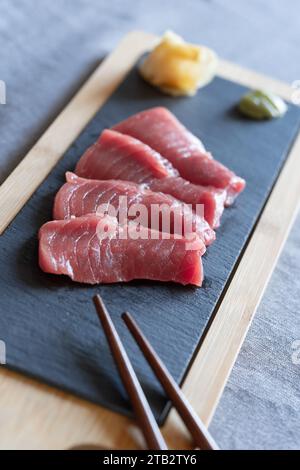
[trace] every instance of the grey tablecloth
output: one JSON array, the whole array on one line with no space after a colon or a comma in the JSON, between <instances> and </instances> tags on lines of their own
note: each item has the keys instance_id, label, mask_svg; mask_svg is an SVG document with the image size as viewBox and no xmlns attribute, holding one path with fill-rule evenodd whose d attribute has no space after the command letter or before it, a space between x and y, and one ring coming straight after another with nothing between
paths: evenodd
<instances>
[{"instance_id":1,"label":"grey tablecloth","mask_svg":"<svg viewBox=\"0 0 300 470\"><path fill-rule=\"evenodd\" d=\"M249 2L245 0L154 0L150 1L116 0L105 1L63 0L0 0L0 80L5 80L7 87L7 104L0 107L0 183L7 176L103 56L116 45L117 41L130 29L142 29L161 34L166 29L173 29L189 40L204 43L216 49L220 56L246 66L290 82L300 78L299 53L299 27L300 5L298 0L253 0ZM300 249L299 244L300 222L298 218L239 356L210 428L222 448L234 449L247 448L254 449L300 448L300 355L292 349L298 345L294 341L300 339L300 323L299 310L300 288L299 279Z\"/></svg>"}]
</instances>

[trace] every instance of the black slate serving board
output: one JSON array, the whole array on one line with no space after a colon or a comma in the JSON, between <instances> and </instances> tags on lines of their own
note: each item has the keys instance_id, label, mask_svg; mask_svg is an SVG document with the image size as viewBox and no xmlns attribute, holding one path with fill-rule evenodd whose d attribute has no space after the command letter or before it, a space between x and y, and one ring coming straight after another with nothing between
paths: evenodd
<instances>
[{"instance_id":1,"label":"black slate serving board","mask_svg":"<svg viewBox=\"0 0 300 470\"><path fill-rule=\"evenodd\" d=\"M165 396L121 321L120 315L125 309L131 312L178 382L182 380L207 326L212 319L221 296L263 208L300 126L300 109L290 104L287 114L281 119L257 123L243 118L235 111L235 106L245 89L240 85L218 78L192 98L169 98L146 84L133 69L127 78L87 127L0 238L1 269L0 278L1 313L0 318L0 339L6 341L7 367L26 374L122 413L131 414L130 408L97 319L91 299L95 293L100 293L107 304L157 418L162 421L168 408ZM38 267L37 252L37 231L44 222L50 219L54 195L64 180L64 172L73 168L84 150L96 140L101 130L136 112L157 105L166 106L193 132L201 138L214 156L247 180L247 188L232 207L225 211L220 228L217 232L217 240L204 257L205 281L201 289L176 285L142 281L125 284L92 287L73 283L66 278L44 274Z\"/></svg>"}]
</instances>

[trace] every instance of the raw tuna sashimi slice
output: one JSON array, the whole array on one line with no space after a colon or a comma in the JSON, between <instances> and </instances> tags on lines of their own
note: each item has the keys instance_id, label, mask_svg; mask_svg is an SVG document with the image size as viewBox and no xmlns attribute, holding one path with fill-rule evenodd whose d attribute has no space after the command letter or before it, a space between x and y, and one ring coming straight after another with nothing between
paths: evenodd
<instances>
[{"instance_id":1,"label":"raw tuna sashimi slice","mask_svg":"<svg viewBox=\"0 0 300 470\"><path fill-rule=\"evenodd\" d=\"M133 181L137 183L142 183L149 180L149 178L162 178L168 176L178 176L178 172L170 165L169 161L161 157L161 155L138 140L130 136L125 136L112 130L104 130L97 142L88 149L81 158L78 163L75 171L77 175L85 178L98 179L111 179L112 168L114 175L114 179Z\"/></svg>"},{"instance_id":2,"label":"raw tuna sashimi slice","mask_svg":"<svg viewBox=\"0 0 300 470\"><path fill-rule=\"evenodd\" d=\"M177 168L181 176L192 183L217 187L217 188L226 189L227 193L226 204L231 204L235 198L245 187L245 181L219 162L212 158L211 154L206 151L201 141L184 127L170 111L162 107L156 107L144 111L134 115L114 126L113 129L140 140L151 147L172 163L175 168Z\"/></svg>"},{"instance_id":3,"label":"raw tuna sashimi slice","mask_svg":"<svg viewBox=\"0 0 300 470\"><path fill-rule=\"evenodd\" d=\"M136 230L136 224L132 223L125 227L120 227L117 223L117 219L109 216L90 215L71 219L48 222L41 227L39 234L39 263L42 270L48 273L68 275L72 280L89 284L122 282L137 279L147 279L163 281L174 281L184 285L189 284L201 286L203 278L202 262L200 254L204 244L197 235L192 245L193 249L188 249L190 241L186 239L175 239L170 234L168 239L162 239L162 233L144 228L143 238L135 239L129 237L125 240L119 236L113 236L114 233Z\"/></svg>"},{"instance_id":4,"label":"raw tuna sashimi slice","mask_svg":"<svg viewBox=\"0 0 300 470\"><path fill-rule=\"evenodd\" d=\"M154 191L158 191L169 194L176 198L181 200L188 204L192 205L194 211L199 214L198 210L199 206L203 208L202 214L207 222L213 228L217 228L220 224L220 219L223 213L226 196L226 191L221 189L217 189L213 187L197 185L189 182L181 177L167 177L169 178L157 179L153 179L148 185L149 188Z\"/></svg>"},{"instance_id":5,"label":"raw tuna sashimi slice","mask_svg":"<svg viewBox=\"0 0 300 470\"><path fill-rule=\"evenodd\" d=\"M169 195L149 190L132 182L117 180L93 180L81 178L70 172L66 172L66 182L56 194L53 213L53 218L57 220L80 216L93 213L116 215L120 218L137 219L143 225L150 228L170 233L184 234L196 232L207 246L215 239L215 234L207 222L195 214L190 207Z\"/></svg>"},{"instance_id":6,"label":"raw tuna sashimi slice","mask_svg":"<svg viewBox=\"0 0 300 470\"><path fill-rule=\"evenodd\" d=\"M88 149L78 162L75 172L79 176L90 179L106 180L109 179L118 179L132 181L136 183L152 184L158 188L159 184L157 180L161 180L160 189L155 189L155 191L159 191L169 194L183 202L194 205L199 204L208 204L208 209L203 211L211 221L213 221L212 227L218 225L222 210L219 202L221 198L219 190L211 188L204 193L202 187L196 188L194 185L178 177L178 173L169 162L164 159L157 154L147 145L140 142L135 139L119 133L105 130L101 135L98 143ZM135 157L136 148L139 148L138 158ZM211 197L207 196L207 191L211 192ZM169 181L164 181L166 177L171 178ZM198 195L201 194L201 202ZM159 166L160 172L156 171ZM109 148L114 149L109 152ZM116 157L112 157L116 152Z\"/></svg>"}]
</instances>

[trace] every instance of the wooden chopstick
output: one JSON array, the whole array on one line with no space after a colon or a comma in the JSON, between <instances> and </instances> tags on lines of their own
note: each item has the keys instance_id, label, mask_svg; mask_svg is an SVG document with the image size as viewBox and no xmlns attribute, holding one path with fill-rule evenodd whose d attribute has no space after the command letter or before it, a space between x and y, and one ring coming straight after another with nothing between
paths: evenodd
<instances>
[{"instance_id":1,"label":"wooden chopstick","mask_svg":"<svg viewBox=\"0 0 300 470\"><path fill-rule=\"evenodd\" d=\"M146 359L176 409L193 437L196 447L205 450L219 450L218 446L184 395L182 391L173 378L166 367L140 329L135 321L129 313L125 312L122 316L124 321Z\"/></svg>"},{"instance_id":2,"label":"wooden chopstick","mask_svg":"<svg viewBox=\"0 0 300 470\"><path fill-rule=\"evenodd\" d=\"M108 342L113 356L123 383L129 396L133 409L140 427L144 435L148 448L152 450L167 450L167 446L161 433L136 375L133 369L132 365L110 316L100 296L96 295L93 299L97 312Z\"/></svg>"}]
</instances>

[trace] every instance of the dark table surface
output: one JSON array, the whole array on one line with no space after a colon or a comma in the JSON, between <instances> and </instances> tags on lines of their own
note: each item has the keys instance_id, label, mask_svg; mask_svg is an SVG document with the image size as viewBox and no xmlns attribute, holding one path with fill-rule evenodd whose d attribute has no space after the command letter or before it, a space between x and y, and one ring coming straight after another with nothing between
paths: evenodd
<instances>
[{"instance_id":1,"label":"dark table surface","mask_svg":"<svg viewBox=\"0 0 300 470\"><path fill-rule=\"evenodd\" d=\"M2 182L106 53L112 49L126 32L133 29L142 29L157 33L172 29L192 41L206 44L214 48L224 58L291 83L300 79L299 52L299 25L300 5L298 0L254 0L250 2L238 0L193 0L142 1L56 0L49 2L38 0L0 0L0 79L5 81L7 88L7 104L0 106L0 182ZM299 299L300 295L299 270L300 254L300 218L298 217L239 356L211 425L211 430L222 448L238 449L243 448L270 449L285 448L300 449L300 394L299 387L300 371L299 358L293 348L300 337Z\"/></svg>"}]
</instances>

